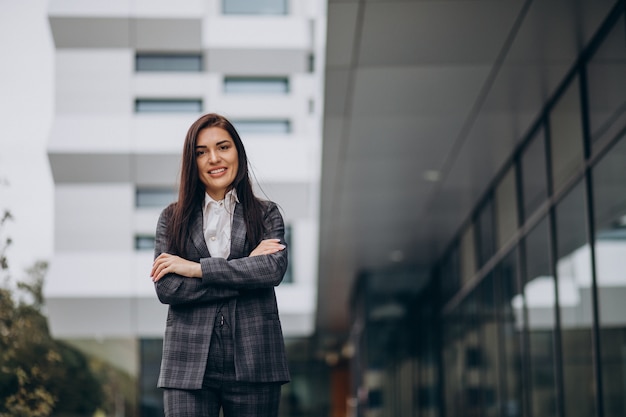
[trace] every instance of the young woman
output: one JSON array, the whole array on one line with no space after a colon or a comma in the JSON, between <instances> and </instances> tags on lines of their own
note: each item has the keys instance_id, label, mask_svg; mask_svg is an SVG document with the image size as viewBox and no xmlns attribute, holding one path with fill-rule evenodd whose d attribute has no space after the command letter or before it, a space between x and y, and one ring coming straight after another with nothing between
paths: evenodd
<instances>
[{"instance_id":1,"label":"young woman","mask_svg":"<svg viewBox=\"0 0 626 417\"><path fill-rule=\"evenodd\" d=\"M217 114L208 114L199 118L189 129L184 143L178 202L167 207L160 216L156 232L155 259L151 273L159 300L169 306L164 339L163 354L158 386L164 388L165 415L169 417L218 416L221 407L225 417L277 416L281 385L290 380L274 289L282 280L287 267L287 251L284 239L284 223L276 204L256 198L251 187L245 150L237 131L227 119Z\"/></svg>"}]
</instances>

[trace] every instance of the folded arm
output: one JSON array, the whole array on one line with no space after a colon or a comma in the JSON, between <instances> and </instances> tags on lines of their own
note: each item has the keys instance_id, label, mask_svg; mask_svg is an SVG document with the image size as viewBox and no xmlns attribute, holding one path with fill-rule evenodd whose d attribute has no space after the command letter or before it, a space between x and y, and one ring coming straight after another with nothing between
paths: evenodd
<instances>
[{"instance_id":1,"label":"folded arm","mask_svg":"<svg viewBox=\"0 0 626 417\"><path fill-rule=\"evenodd\" d=\"M246 257L228 260L221 258L206 258L200 259L202 282L206 285L216 285L239 290L274 287L280 284L286 271L288 254L286 244L284 240L284 223L278 207L274 203L270 203L264 217L265 232L263 241Z\"/></svg>"},{"instance_id":2,"label":"folded arm","mask_svg":"<svg viewBox=\"0 0 626 417\"><path fill-rule=\"evenodd\" d=\"M162 212L157 225L155 244L155 261L151 272L151 276L154 282L157 295L160 301L165 304L174 305L192 303L206 303L220 301L238 296L239 291L214 285L205 285L200 279L189 279L189 277L202 272L199 264L168 253L167 237L166 233L169 220L169 210L167 209Z\"/></svg>"}]
</instances>

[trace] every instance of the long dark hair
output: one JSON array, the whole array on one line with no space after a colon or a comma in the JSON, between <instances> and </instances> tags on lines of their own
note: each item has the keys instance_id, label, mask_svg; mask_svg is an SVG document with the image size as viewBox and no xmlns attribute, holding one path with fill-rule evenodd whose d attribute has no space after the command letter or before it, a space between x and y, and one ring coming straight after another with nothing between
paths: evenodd
<instances>
[{"instance_id":1,"label":"long dark hair","mask_svg":"<svg viewBox=\"0 0 626 417\"><path fill-rule=\"evenodd\" d=\"M231 123L224 117L218 114L210 113L202 116L191 125L186 136L183 149L178 202L170 206L172 213L168 231L169 244L170 248L175 254L184 256L186 244L190 234L190 225L193 218L193 211L203 204L205 195L205 185L200 181L196 158L196 145L198 136L201 130L212 127L221 128L228 132L234 142L238 155L238 171L235 179L229 189L235 189L240 203L243 209L244 220L246 227L246 239L253 249L261 241L264 229L262 213L262 203L254 194L248 172L248 162L245 150L239 134Z\"/></svg>"}]
</instances>

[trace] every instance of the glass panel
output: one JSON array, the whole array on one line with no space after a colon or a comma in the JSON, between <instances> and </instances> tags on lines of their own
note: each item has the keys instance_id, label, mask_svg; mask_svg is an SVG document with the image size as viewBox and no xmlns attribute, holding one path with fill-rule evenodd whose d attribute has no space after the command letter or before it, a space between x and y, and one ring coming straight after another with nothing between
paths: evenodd
<instances>
[{"instance_id":1,"label":"glass panel","mask_svg":"<svg viewBox=\"0 0 626 417\"><path fill-rule=\"evenodd\" d=\"M291 129L290 121L286 120L238 120L233 122L237 130L241 134L285 134L290 133Z\"/></svg>"},{"instance_id":2,"label":"glass panel","mask_svg":"<svg viewBox=\"0 0 626 417\"><path fill-rule=\"evenodd\" d=\"M155 238L154 236L142 235L139 235L135 236L135 249L140 251L147 250L154 250L155 246Z\"/></svg>"},{"instance_id":3,"label":"glass panel","mask_svg":"<svg viewBox=\"0 0 626 417\"><path fill-rule=\"evenodd\" d=\"M497 230L497 245L499 249L501 247L510 240L517 230L518 226L518 207L515 176L515 171L512 166L502 179L495 192Z\"/></svg>"},{"instance_id":4,"label":"glass panel","mask_svg":"<svg viewBox=\"0 0 626 417\"><path fill-rule=\"evenodd\" d=\"M463 326L462 349L461 353L462 357L462 375L463 385L461 395L461 408L463 416L474 417L480 417L484 416L484 399L483 395L484 391L481 374L484 358L484 353L481 348L480 341L478 313L478 308L477 304L479 296L478 292L474 290L463 303L461 307L461 313L463 316Z\"/></svg>"},{"instance_id":5,"label":"glass panel","mask_svg":"<svg viewBox=\"0 0 626 417\"><path fill-rule=\"evenodd\" d=\"M598 164L592 171L593 179L595 226L596 234L594 243L598 292L601 356L603 387L602 399L606 416L626 416L626 302L626 241L626 135L621 140Z\"/></svg>"},{"instance_id":6,"label":"glass panel","mask_svg":"<svg viewBox=\"0 0 626 417\"><path fill-rule=\"evenodd\" d=\"M497 302L500 322L501 348L502 356L500 360L502 370L500 384L500 399L503 416L522 416L524 408L522 388L523 384L522 361L522 336L525 323L523 307L524 301L518 282L517 261L517 251L513 251L502 260L496 269L497 279Z\"/></svg>"},{"instance_id":7,"label":"glass panel","mask_svg":"<svg viewBox=\"0 0 626 417\"><path fill-rule=\"evenodd\" d=\"M135 113L202 113L202 99L135 99Z\"/></svg>"},{"instance_id":8,"label":"glass panel","mask_svg":"<svg viewBox=\"0 0 626 417\"><path fill-rule=\"evenodd\" d=\"M553 190L557 190L566 183L579 168L583 160L583 143L582 126L579 93L579 82L577 77L575 77L550 113L550 127L551 133L550 138L551 150Z\"/></svg>"},{"instance_id":9,"label":"glass panel","mask_svg":"<svg viewBox=\"0 0 626 417\"><path fill-rule=\"evenodd\" d=\"M463 286L466 283L472 278L476 271L476 256L475 249L474 228L470 225L465 231L461 239L461 281Z\"/></svg>"},{"instance_id":10,"label":"glass panel","mask_svg":"<svg viewBox=\"0 0 626 417\"><path fill-rule=\"evenodd\" d=\"M461 405L462 375L462 365L461 358L462 346L461 333L463 329L461 319L462 315L457 309L446 319L444 327L444 349L443 353L444 369L444 393L445 415L449 417L459 417L463 415Z\"/></svg>"},{"instance_id":11,"label":"glass panel","mask_svg":"<svg viewBox=\"0 0 626 417\"><path fill-rule=\"evenodd\" d=\"M176 190L169 188L158 189L156 188L138 188L136 191L136 197L135 204L137 208L164 208L171 203L177 200L177 194Z\"/></svg>"},{"instance_id":12,"label":"glass panel","mask_svg":"<svg viewBox=\"0 0 626 417\"><path fill-rule=\"evenodd\" d=\"M163 396L162 391L156 384L159 375L162 353L162 339L141 339L139 356L140 360L140 379L139 383L141 416L159 417L164 415L163 410Z\"/></svg>"},{"instance_id":13,"label":"glass panel","mask_svg":"<svg viewBox=\"0 0 626 417\"><path fill-rule=\"evenodd\" d=\"M481 369L484 355L481 350L477 314L477 303L478 293L474 290L445 320L444 347L445 397L445 415L449 417L483 417L483 396L484 390L481 384Z\"/></svg>"},{"instance_id":14,"label":"glass panel","mask_svg":"<svg viewBox=\"0 0 626 417\"><path fill-rule=\"evenodd\" d=\"M494 209L492 200L490 198L481 209L476 221L477 241L478 268L480 268L492 257L495 252L494 219Z\"/></svg>"},{"instance_id":15,"label":"glass panel","mask_svg":"<svg viewBox=\"0 0 626 417\"><path fill-rule=\"evenodd\" d=\"M287 14L287 0L223 0L223 14L258 14L281 15Z\"/></svg>"},{"instance_id":16,"label":"glass panel","mask_svg":"<svg viewBox=\"0 0 626 417\"><path fill-rule=\"evenodd\" d=\"M441 266L441 283L440 285L444 302L449 300L460 288L460 268L459 261L460 263L458 245L456 242Z\"/></svg>"},{"instance_id":17,"label":"glass panel","mask_svg":"<svg viewBox=\"0 0 626 417\"><path fill-rule=\"evenodd\" d=\"M417 372L417 391L413 397L412 413L407 413L403 409L394 415L422 416L435 417L443 415L440 409L438 395L440 391L439 364L439 345L437 341L440 337L439 306L429 301L436 295L434 285L429 285L422 295L416 299L416 307L417 313L411 323L415 323L414 327L417 331L411 332L415 334L412 340L417 350L417 358L416 362Z\"/></svg>"},{"instance_id":18,"label":"glass panel","mask_svg":"<svg viewBox=\"0 0 626 417\"><path fill-rule=\"evenodd\" d=\"M526 221L533 213L537 209L545 202L548 196L547 178L546 157L545 136L542 128L524 150L521 156L522 184L523 204L523 217Z\"/></svg>"},{"instance_id":19,"label":"glass panel","mask_svg":"<svg viewBox=\"0 0 626 417\"><path fill-rule=\"evenodd\" d=\"M618 132L626 126L626 28L623 19L619 19L612 30L592 57L587 67L588 98L590 126L593 150L598 150L606 141L614 138Z\"/></svg>"},{"instance_id":20,"label":"glass panel","mask_svg":"<svg viewBox=\"0 0 626 417\"><path fill-rule=\"evenodd\" d=\"M556 389L554 344L555 322L555 285L550 266L550 246L548 222L545 217L528 235L524 241L524 247L526 255L526 274L523 292L527 305L528 315L531 392L533 415L545 417L556 416Z\"/></svg>"},{"instance_id":21,"label":"glass panel","mask_svg":"<svg viewBox=\"0 0 626 417\"><path fill-rule=\"evenodd\" d=\"M147 54L137 53L135 61L137 72L202 72L202 54L175 54L171 55L167 54Z\"/></svg>"},{"instance_id":22,"label":"glass panel","mask_svg":"<svg viewBox=\"0 0 626 417\"><path fill-rule=\"evenodd\" d=\"M224 93L265 94L287 94L289 91L289 85L288 78L284 77L226 77L224 80Z\"/></svg>"},{"instance_id":23,"label":"glass panel","mask_svg":"<svg viewBox=\"0 0 626 417\"><path fill-rule=\"evenodd\" d=\"M584 184L580 181L556 207L557 249L557 274L558 298L561 317L561 333L565 414L569 417L585 417L595 415L594 384L594 376L592 356L592 282L590 249L587 238ZM579 381L590 381L583 384Z\"/></svg>"},{"instance_id":24,"label":"glass panel","mask_svg":"<svg viewBox=\"0 0 626 417\"><path fill-rule=\"evenodd\" d=\"M478 305L477 320L480 333L480 342L481 390L482 400L484 411L481 415L487 417L491 416L495 417L500 415L500 407L497 400L498 398L497 392L499 385L499 355L498 351L500 346L498 334L498 323L496 311L494 287L494 277L492 272L481 282L477 288Z\"/></svg>"}]
</instances>

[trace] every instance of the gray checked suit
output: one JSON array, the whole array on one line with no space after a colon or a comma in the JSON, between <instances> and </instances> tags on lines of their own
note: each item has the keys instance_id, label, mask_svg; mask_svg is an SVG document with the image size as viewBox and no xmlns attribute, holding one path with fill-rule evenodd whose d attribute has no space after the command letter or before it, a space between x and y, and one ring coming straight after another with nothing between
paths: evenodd
<instances>
[{"instance_id":1,"label":"gray checked suit","mask_svg":"<svg viewBox=\"0 0 626 417\"><path fill-rule=\"evenodd\" d=\"M154 284L160 302L169 305L164 339L163 354L158 387L184 389L201 389L216 316L216 306L226 301L231 307L231 316L236 380L250 382L288 382L290 378L274 289L282 280L287 267L287 248L272 255L248 256L254 247L246 243L246 233L242 206L237 202L233 218L231 240L231 252L228 259L211 257L204 239L202 223L202 210L200 206L195 210L185 258L201 263L202 279L190 278L172 274L167 275ZM284 223L277 206L271 202L264 202L265 239L276 238L284 244ZM166 232L172 208L165 208L159 219L156 232L155 257L164 252L169 253Z\"/></svg>"}]
</instances>

